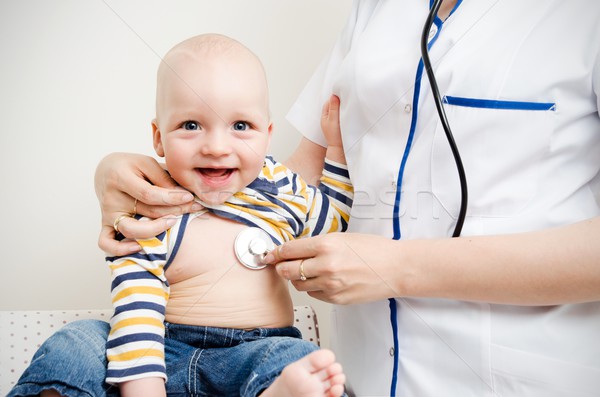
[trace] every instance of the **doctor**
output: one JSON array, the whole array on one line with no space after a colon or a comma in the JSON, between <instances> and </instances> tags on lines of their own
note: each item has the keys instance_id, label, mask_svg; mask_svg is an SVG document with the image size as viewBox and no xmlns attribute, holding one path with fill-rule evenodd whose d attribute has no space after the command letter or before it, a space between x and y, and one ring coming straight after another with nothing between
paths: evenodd
<instances>
[{"instance_id":1,"label":"doctor","mask_svg":"<svg viewBox=\"0 0 600 397\"><path fill-rule=\"evenodd\" d=\"M320 66L288 116L305 137L288 164L308 177L318 174L325 149L319 126L320 105L332 91L342 99L341 122L345 151L356 192L349 233L288 242L268 257L282 275L312 296L335 304L332 342L355 394L367 396L594 396L600 391L600 120L600 2L585 0L445 0L429 36L430 53L447 114L466 169L469 193L467 216L460 238L450 239L460 204L459 183L452 156L438 119L419 51L421 29L431 3L426 0L355 0L354 10L333 51ZM106 221L99 243L104 250L122 254L137 247L112 240L112 220L138 197L138 212L155 217L191 207L184 193L152 187L136 177L139 171L158 186L173 186L150 159L128 155L110 155L98 166L96 187ZM118 227L128 236L153 235L169 222L164 218L142 225L126 218ZM307 278L300 281L300 259Z\"/></svg>"}]
</instances>

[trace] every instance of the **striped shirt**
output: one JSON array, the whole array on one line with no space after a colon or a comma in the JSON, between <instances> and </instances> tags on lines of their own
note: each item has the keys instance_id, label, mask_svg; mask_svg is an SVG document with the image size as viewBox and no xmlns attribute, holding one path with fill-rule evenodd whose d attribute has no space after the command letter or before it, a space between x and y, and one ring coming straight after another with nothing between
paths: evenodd
<instances>
[{"instance_id":1,"label":"striped shirt","mask_svg":"<svg viewBox=\"0 0 600 397\"><path fill-rule=\"evenodd\" d=\"M203 212L180 216L174 226L154 238L137 241L143 249L139 252L128 256L106 258L112 274L111 294L114 310L107 345L108 368L106 381L112 384L149 377L166 377L164 354L164 324L165 310L169 295L169 284L164 274L174 258L188 223ZM218 216L263 229L269 234L276 245L297 238L346 230L353 198L353 190L346 166L326 160L319 187L310 186L296 174L270 157L266 157L265 163L258 178L240 192L235 194L223 204L206 208Z\"/></svg>"}]
</instances>

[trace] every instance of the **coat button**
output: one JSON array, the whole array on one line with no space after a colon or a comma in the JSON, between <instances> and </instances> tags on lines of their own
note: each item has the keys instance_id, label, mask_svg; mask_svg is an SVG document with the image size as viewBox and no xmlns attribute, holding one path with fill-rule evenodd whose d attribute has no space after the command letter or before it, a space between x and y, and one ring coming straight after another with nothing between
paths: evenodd
<instances>
[{"instance_id":1,"label":"coat button","mask_svg":"<svg viewBox=\"0 0 600 397\"><path fill-rule=\"evenodd\" d=\"M428 39L430 40L433 39L436 34L437 34L438 30L437 26L433 25L430 30L429 33Z\"/></svg>"},{"instance_id":2,"label":"coat button","mask_svg":"<svg viewBox=\"0 0 600 397\"><path fill-rule=\"evenodd\" d=\"M412 111L412 107L411 104L406 104L404 108L405 113L410 113Z\"/></svg>"},{"instance_id":3,"label":"coat button","mask_svg":"<svg viewBox=\"0 0 600 397\"><path fill-rule=\"evenodd\" d=\"M391 347L389 350L389 355L392 357L394 357L395 351L394 347Z\"/></svg>"}]
</instances>

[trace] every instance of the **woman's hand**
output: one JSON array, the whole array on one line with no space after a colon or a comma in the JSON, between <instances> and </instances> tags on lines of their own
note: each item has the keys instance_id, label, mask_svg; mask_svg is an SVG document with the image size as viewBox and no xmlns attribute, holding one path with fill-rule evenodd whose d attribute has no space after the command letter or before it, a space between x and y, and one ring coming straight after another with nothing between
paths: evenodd
<instances>
[{"instance_id":1,"label":"woman's hand","mask_svg":"<svg viewBox=\"0 0 600 397\"><path fill-rule=\"evenodd\" d=\"M265 262L276 265L278 274L287 279L298 289L318 299L338 304L361 303L393 297L427 297L515 305L542 306L595 301L600 301L600 247L598 240L600 233L600 216L570 225L524 233L483 236L395 241L381 236L350 233L337 233L286 242L266 256ZM306 280L301 280L301 264Z\"/></svg>"},{"instance_id":2,"label":"woman's hand","mask_svg":"<svg viewBox=\"0 0 600 397\"><path fill-rule=\"evenodd\" d=\"M98 243L99 247L106 252L113 255L124 255L139 251L140 247L136 242L128 240L119 241L115 240L114 224L119 217L118 230L127 238L151 238L172 226L174 222L172 216L201 209L200 205L193 203L193 195L179 187L157 161L150 157L142 155L125 153L113 153L103 158L96 169L95 180L95 189L100 205L102 213L102 228ZM136 213L156 219L146 222L140 222L128 216Z\"/></svg>"},{"instance_id":3,"label":"woman's hand","mask_svg":"<svg viewBox=\"0 0 600 397\"><path fill-rule=\"evenodd\" d=\"M275 265L279 275L291 281L295 288L300 291L305 291L314 298L332 303L341 304L363 303L393 297L401 296L399 289L396 285L400 275L400 269L394 269L393 265L398 259L393 259L397 244L392 240L380 236L350 233L334 233L331 234L289 241L278 247L266 257L266 263ZM301 280L301 269L307 280Z\"/></svg>"}]
</instances>

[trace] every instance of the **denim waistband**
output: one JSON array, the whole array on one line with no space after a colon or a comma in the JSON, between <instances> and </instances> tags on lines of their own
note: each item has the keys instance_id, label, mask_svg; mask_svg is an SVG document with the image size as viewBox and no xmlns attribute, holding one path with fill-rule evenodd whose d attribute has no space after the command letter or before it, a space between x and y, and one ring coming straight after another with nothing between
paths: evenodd
<instances>
[{"instance_id":1,"label":"denim waistband","mask_svg":"<svg viewBox=\"0 0 600 397\"><path fill-rule=\"evenodd\" d=\"M195 347L204 349L235 346L242 343L270 337L289 337L301 339L301 333L296 327L268 328L257 328L249 330L203 326L188 325L165 322L165 337L179 341Z\"/></svg>"}]
</instances>

